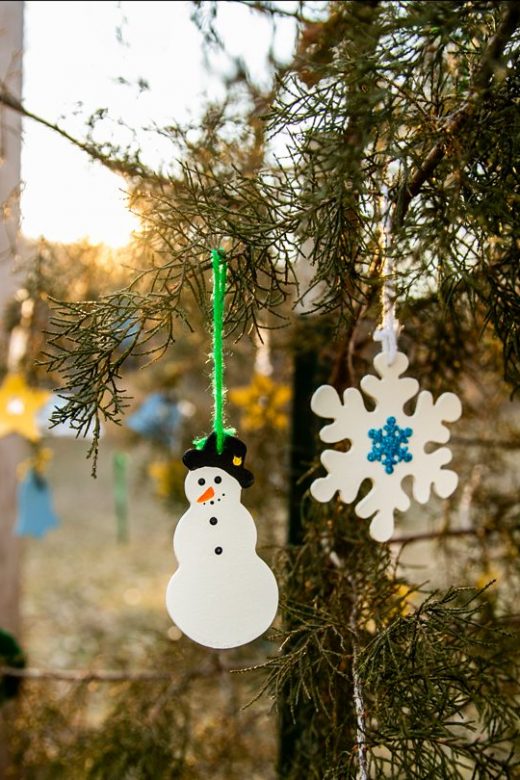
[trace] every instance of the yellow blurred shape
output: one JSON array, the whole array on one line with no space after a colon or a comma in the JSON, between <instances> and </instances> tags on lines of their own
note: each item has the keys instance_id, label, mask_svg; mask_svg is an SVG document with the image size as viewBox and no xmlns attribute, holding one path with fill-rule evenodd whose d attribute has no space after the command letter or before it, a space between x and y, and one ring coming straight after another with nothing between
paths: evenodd
<instances>
[{"instance_id":1,"label":"yellow blurred shape","mask_svg":"<svg viewBox=\"0 0 520 780\"><path fill-rule=\"evenodd\" d=\"M169 460L165 461L155 461L149 464L148 469L148 473L154 483L156 493L159 498L174 498L178 500L182 500L184 479L186 471L182 463L177 460Z\"/></svg>"},{"instance_id":2,"label":"yellow blurred shape","mask_svg":"<svg viewBox=\"0 0 520 780\"><path fill-rule=\"evenodd\" d=\"M486 588L492 581L499 581L501 577L499 572L496 569L488 568L477 578L475 584L478 590Z\"/></svg>"},{"instance_id":3,"label":"yellow blurred shape","mask_svg":"<svg viewBox=\"0 0 520 780\"><path fill-rule=\"evenodd\" d=\"M51 395L48 391L33 388L28 386L23 375L17 373L7 374L0 386L0 438L15 432L33 442L38 441L41 437L37 424L36 415L40 408L44 406Z\"/></svg>"},{"instance_id":4,"label":"yellow blurred shape","mask_svg":"<svg viewBox=\"0 0 520 780\"><path fill-rule=\"evenodd\" d=\"M228 391L228 399L242 410L241 429L247 432L253 432L268 427L283 431L287 429L289 420L286 408L291 396L291 390L288 385L276 382L269 376L258 373L253 376L250 385Z\"/></svg>"}]
</instances>

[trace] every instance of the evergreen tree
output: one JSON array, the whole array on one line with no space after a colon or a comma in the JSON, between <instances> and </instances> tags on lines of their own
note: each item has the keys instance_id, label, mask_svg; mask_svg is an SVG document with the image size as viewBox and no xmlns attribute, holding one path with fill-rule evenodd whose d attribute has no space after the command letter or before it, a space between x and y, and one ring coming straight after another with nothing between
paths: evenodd
<instances>
[{"instance_id":1,"label":"evergreen tree","mask_svg":"<svg viewBox=\"0 0 520 780\"><path fill-rule=\"evenodd\" d=\"M168 175L145 168L138 155L103 150L112 166L131 177L133 204L143 218L147 266L128 288L90 303L56 305L48 366L63 375L70 399L63 413L84 427L101 416L119 420L123 409L117 381L128 354L160 352L181 336L194 302L207 314L209 305L209 248L225 245L230 266L226 332L237 339L254 329L284 325L291 328L295 362L290 542L280 572L284 594L283 652L266 663L265 687L277 701L281 727L279 775L284 778L508 778L517 773L518 673L514 608L519 589L518 491L511 458L520 440L509 395L520 387L519 174L520 2L346 1L319 7L303 1L293 15L300 33L291 65L278 65L270 92L261 92L239 62L226 104L209 106L199 128L166 128L180 161ZM435 393L455 388L463 399L464 417L457 429L456 461L462 485L450 500L433 502L387 544L377 544L368 536L368 525L338 500L318 505L305 490L320 468L309 395L321 380L329 381L339 390L358 383L376 349L369 339L381 316L380 292L385 279L385 254L393 259L398 315L405 327L400 341L422 386ZM196 19L214 43L218 3L196 3ZM419 557L407 553L421 543L435 559L427 585L415 582ZM247 3L252 12L273 18L293 12L273 2ZM138 320L140 330L122 351L118 346L127 334L122 323ZM388 245L381 241L384 224L388 229Z\"/></svg>"}]
</instances>

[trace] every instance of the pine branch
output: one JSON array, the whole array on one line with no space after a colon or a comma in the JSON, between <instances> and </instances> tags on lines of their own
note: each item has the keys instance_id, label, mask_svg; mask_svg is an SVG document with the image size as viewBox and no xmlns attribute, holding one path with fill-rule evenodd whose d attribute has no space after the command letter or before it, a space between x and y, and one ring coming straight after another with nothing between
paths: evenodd
<instances>
[{"instance_id":1,"label":"pine branch","mask_svg":"<svg viewBox=\"0 0 520 780\"><path fill-rule=\"evenodd\" d=\"M75 670L43 669L30 667L20 668L5 666L0 666L0 680L4 677L12 677L29 680L52 680L82 683L97 682L137 682L174 680L177 675L172 672L108 670ZM237 673L245 670L234 665L223 664L216 654L208 665L199 667L184 674L180 682L184 684L195 679L205 678L224 673ZM255 661L245 663L246 670L252 670L255 666Z\"/></svg>"},{"instance_id":2,"label":"pine branch","mask_svg":"<svg viewBox=\"0 0 520 780\"><path fill-rule=\"evenodd\" d=\"M40 116L25 108L21 101L12 95L3 82L0 82L0 104L45 127L63 138L111 171L122 175L127 178L138 177L144 177L158 181L168 181L147 167L137 158L119 157L110 145L107 152L102 151L102 146L84 141L73 136L58 125Z\"/></svg>"},{"instance_id":3,"label":"pine branch","mask_svg":"<svg viewBox=\"0 0 520 780\"><path fill-rule=\"evenodd\" d=\"M306 16L297 8L293 10L287 9L273 3L260 0L228 0L228 2L243 6L258 12L259 13L271 17L272 19L281 18L293 19L299 22L307 24L312 24L314 20Z\"/></svg>"},{"instance_id":4,"label":"pine branch","mask_svg":"<svg viewBox=\"0 0 520 780\"><path fill-rule=\"evenodd\" d=\"M396 196L390 223L390 233L395 232L401 227L411 202L419 193L426 181L430 180L438 166L447 154L448 140L461 132L476 110L477 106L489 89L492 78L507 45L520 23L520 0L509 0L505 3L507 9L496 34L489 43L483 56L481 65L475 75L467 97L462 107L451 116L441 129L443 133L442 139L438 141L427 155L424 161L410 179L406 178Z\"/></svg>"},{"instance_id":5,"label":"pine branch","mask_svg":"<svg viewBox=\"0 0 520 780\"><path fill-rule=\"evenodd\" d=\"M446 538L454 538L468 536L472 536L482 538L490 535L493 533L500 533L499 529L489 528L472 528L468 529L451 529L439 531L426 532L395 537L389 540L389 544L400 544L404 546L411 543L433 540L440 541Z\"/></svg>"}]
</instances>

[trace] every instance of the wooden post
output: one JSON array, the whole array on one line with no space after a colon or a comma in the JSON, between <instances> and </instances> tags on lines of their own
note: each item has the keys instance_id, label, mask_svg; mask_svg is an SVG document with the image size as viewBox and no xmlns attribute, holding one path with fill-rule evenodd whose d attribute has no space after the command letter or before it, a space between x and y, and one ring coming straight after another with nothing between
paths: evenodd
<instances>
[{"instance_id":1,"label":"wooden post","mask_svg":"<svg viewBox=\"0 0 520 780\"><path fill-rule=\"evenodd\" d=\"M0 111L0 364L4 370L7 364L8 336L5 324L5 309L20 284L14 270L18 249L21 137L21 115L1 106ZM17 637L20 632L20 543L13 533L16 514L17 466L25 451L25 443L16 435L0 439L0 627ZM1 1L0 6L0 78L5 88L15 97L21 100L22 86L23 18L24 3L17 1ZM13 703L7 703L0 711L0 778L16 777L10 769L9 752L5 737L3 725L13 714Z\"/></svg>"},{"instance_id":2,"label":"wooden post","mask_svg":"<svg viewBox=\"0 0 520 780\"><path fill-rule=\"evenodd\" d=\"M5 308L20 285L13 270L17 256L19 217L20 165L21 145L21 116L5 107L0 110L0 357L3 367L6 368L8 347L5 323ZM19 608L18 543L12 532L16 509L16 467L23 450L23 445L15 435L0 439L0 627L16 635L19 630ZM3 1L0 5L0 79L11 94L20 99L22 86L23 2Z\"/></svg>"}]
</instances>

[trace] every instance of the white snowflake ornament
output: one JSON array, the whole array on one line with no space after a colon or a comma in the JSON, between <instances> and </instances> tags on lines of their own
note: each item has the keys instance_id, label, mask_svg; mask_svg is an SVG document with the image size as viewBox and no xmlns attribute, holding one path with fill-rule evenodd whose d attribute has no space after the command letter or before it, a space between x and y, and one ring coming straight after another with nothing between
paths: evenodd
<instances>
[{"instance_id":1,"label":"white snowflake ornament","mask_svg":"<svg viewBox=\"0 0 520 780\"><path fill-rule=\"evenodd\" d=\"M451 459L451 451L445 446L426 452L426 445L433 443L445 444L449 440L450 432L443 422L453 422L460 417L462 410L460 399L452 392L443 393L435 403L430 392L420 391L414 412L411 416L404 412L403 406L418 393L419 385L416 379L402 376L408 366L408 358L399 351L390 365L387 353L381 352L373 359L374 367L379 376L367 375L360 382L362 390L377 402L374 411L367 411L361 392L353 387L344 391L342 402L336 390L327 384L319 387L312 396L311 407L316 415L334 420L320 430L320 437L324 442L333 443L348 439L352 443L349 451L325 450L320 459L329 475L316 479L310 487L311 494L318 502L328 502L338 491L340 500L346 503L354 502L362 482L367 478L372 481L372 489L355 507L356 514L363 519L371 517L370 534L376 541L386 541L393 535L395 510L407 511L411 501L400 484L405 477L413 476L413 498L423 505L429 500L432 486L439 497L445 498L452 494L458 484L458 475L453 471L443 468Z\"/></svg>"}]
</instances>

